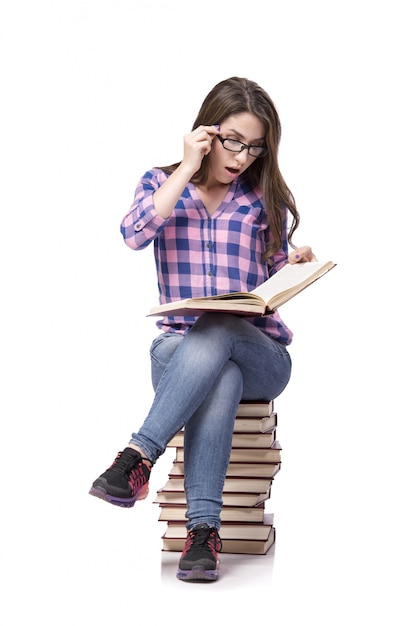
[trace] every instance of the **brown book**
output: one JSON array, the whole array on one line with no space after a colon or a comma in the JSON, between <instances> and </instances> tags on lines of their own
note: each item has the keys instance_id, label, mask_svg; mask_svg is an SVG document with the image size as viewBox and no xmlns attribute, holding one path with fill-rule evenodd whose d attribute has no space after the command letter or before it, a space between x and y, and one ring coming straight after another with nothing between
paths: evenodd
<instances>
[{"instance_id":1,"label":"brown book","mask_svg":"<svg viewBox=\"0 0 418 626\"><path fill-rule=\"evenodd\" d=\"M232 448L230 458L230 463L280 463L281 459L281 451L282 449L278 440L275 440L271 446L265 448L261 447L253 448L246 447ZM182 446L176 448L176 452L175 461L184 462L184 449Z\"/></svg>"},{"instance_id":2,"label":"brown book","mask_svg":"<svg viewBox=\"0 0 418 626\"><path fill-rule=\"evenodd\" d=\"M269 401L242 401L237 408L236 417L264 417L269 416L273 413L274 409L274 400Z\"/></svg>"},{"instance_id":3,"label":"brown book","mask_svg":"<svg viewBox=\"0 0 418 626\"><path fill-rule=\"evenodd\" d=\"M276 463L245 463L233 462L228 465L226 476L229 477L268 478L272 478L279 472L281 465L280 461ZM169 472L169 477L172 478L184 477L184 463L182 462L175 461L172 466Z\"/></svg>"},{"instance_id":4,"label":"brown book","mask_svg":"<svg viewBox=\"0 0 418 626\"><path fill-rule=\"evenodd\" d=\"M276 429L271 429L273 430L263 433L234 433L232 439L232 448L270 448L275 441ZM167 446L168 447L184 447L184 431L181 430L171 439Z\"/></svg>"},{"instance_id":5,"label":"brown book","mask_svg":"<svg viewBox=\"0 0 418 626\"><path fill-rule=\"evenodd\" d=\"M222 553L228 553L255 554L266 554L275 541L275 532L272 515L266 515L262 523L249 524L223 523L219 531L222 543ZM162 538L163 542L163 550L168 551L182 551L187 534L185 524L180 522L168 522L166 530Z\"/></svg>"},{"instance_id":6,"label":"brown book","mask_svg":"<svg viewBox=\"0 0 418 626\"><path fill-rule=\"evenodd\" d=\"M223 506L244 507L256 507L270 498L271 488L270 486L269 489L262 493L242 493L224 492L222 496ZM154 501L154 503L162 505L163 504L172 506L175 505L186 505L186 497L184 491L166 491L162 489L157 491Z\"/></svg>"},{"instance_id":7,"label":"brown book","mask_svg":"<svg viewBox=\"0 0 418 626\"><path fill-rule=\"evenodd\" d=\"M239 315L252 317L270 315L279 307L299 293L333 268L336 264L331 261L325 262L316 261L296 264L286 264L277 272L263 283L249 293L238 292L202 297L190 298L158 305L149 310L148 316L170 316L199 315L205 311L216 311L233 313Z\"/></svg>"},{"instance_id":8,"label":"brown book","mask_svg":"<svg viewBox=\"0 0 418 626\"><path fill-rule=\"evenodd\" d=\"M273 412L270 415L257 417L258 416L236 417L234 424L234 433L256 433L260 432L262 433L269 432L277 426L277 413Z\"/></svg>"},{"instance_id":9,"label":"brown book","mask_svg":"<svg viewBox=\"0 0 418 626\"><path fill-rule=\"evenodd\" d=\"M250 540L244 539L222 539L222 553L229 554L247 554L262 555L266 554L275 542L275 528L272 527L267 530L265 539L254 539ZM166 532L162 537L162 541L163 545L162 550L167 551L182 552L185 542L185 538L178 538L170 537Z\"/></svg>"},{"instance_id":10,"label":"brown book","mask_svg":"<svg viewBox=\"0 0 418 626\"><path fill-rule=\"evenodd\" d=\"M223 494L230 493L241 494L245 493L258 494L266 491L270 488L272 480L269 478L257 478L237 477L225 478L223 489ZM165 484L157 493L160 491L167 492L179 492L184 491L184 482L183 478L169 478Z\"/></svg>"},{"instance_id":11,"label":"brown book","mask_svg":"<svg viewBox=\"0 0 418 626\"><path fill-rule=\"evenodd\" d=\"M222 523L230 522L253 523L259 523L263 521L264 517L264 501L256 507L244 507L224 506L221 511L220 517ZM186 515L187 505L174 505L172 506L162 503L160 507L159 521L168 522L173 521L186 522Z\"/></svg>"}]
</instances>

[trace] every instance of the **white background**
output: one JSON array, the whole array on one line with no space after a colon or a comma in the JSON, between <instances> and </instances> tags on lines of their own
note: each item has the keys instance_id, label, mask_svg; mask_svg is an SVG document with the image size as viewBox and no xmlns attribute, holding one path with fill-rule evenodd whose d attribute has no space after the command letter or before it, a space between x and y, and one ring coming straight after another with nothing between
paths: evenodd
<instances>
[{"instance_id":1,"label":"white background","mask_svg":"<svg viewBox=\"0 0 418 626\"><path fill-rule=\"evenodd\" d=\"M120 623L225 623L225 603L233 613L231 623L252 624L274 620L284 626L307 624L416 624L416 435L416 276L412 276L415 254L417 103L416 92L416 25L411 2L264 1L220 2L113 0L14 0L1 10L2 63L1 170L2 331L1 434L2 625L105 626ZM137 181L147 168L181 159L183 135L189 131L205 94L219 81L235 74L261 83L277 104L284 131L279 156L284 177L295 195L302 220L295 243L311 245L319 258L337 261L337 268L283 308L281 315L296 335L291 350L294 366L292 381L276 404L279 415L278 437L283 447L283 468L274 483L268 510L275 512L276 547L267 557L223 557L222 579L210 586L185 585L174 578L177 556L161 554L162 525L152 495L164 483L173 455L167 451L153 471L150 499L125 511L87 496L90 485L142 422L152 398L148 349L155 332L155 321L144 316L157 299L152 250L134 253L123 244L118 225L130 206Z\"/></svg>"}]
</instances>

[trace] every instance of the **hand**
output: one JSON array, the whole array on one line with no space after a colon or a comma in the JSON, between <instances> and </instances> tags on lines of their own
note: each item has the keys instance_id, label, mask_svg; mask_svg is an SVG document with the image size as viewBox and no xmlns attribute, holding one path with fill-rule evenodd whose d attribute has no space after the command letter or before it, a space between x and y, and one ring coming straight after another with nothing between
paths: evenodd
<instances>
[{"instance_id":1,"label":"hand","mask_svg":"<svg viewBox=\"0 0 418 626\"><path fill-rule=\"evenodd\" d=\"M294 264L304 262L318 261L312 250L310 246L303 246L298 248L297 248L289 254L288 259L290 264Z\"/></svg>"},{"instance_id":2,"label":"hand","mask_svg":"<svg viewBox=\"0 0 418 626\"><path fill-rule=\"evenodd\" d=\"M201 125L189 134L184 137L184 155L182 165L189 167L194 173L200 169L202 160L211 150L213 138L219 133L218 126L205 126Z\"/></svg>"}]
</instances>

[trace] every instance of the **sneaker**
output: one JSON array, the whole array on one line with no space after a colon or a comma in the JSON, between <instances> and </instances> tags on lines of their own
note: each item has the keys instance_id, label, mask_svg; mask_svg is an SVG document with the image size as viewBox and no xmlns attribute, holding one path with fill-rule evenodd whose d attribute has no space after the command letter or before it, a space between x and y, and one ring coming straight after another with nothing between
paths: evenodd
<instances>
[{"instance_id":1,"label":"sneaker","mask_svg":"<svg viewBox=\"0 0 418 626\"><path fill-rule=\"evenodd\" d=\"M119 452L112 465L94 481L89 493L94 496L98 497L112 504L123 507L133 507L136 501L147 497L149 490L149 479L151 468L144 462L140 453L133 448L127 447L121 452Z\"/></svg>"},{"instance_id":2,"label":"sneaker","mask_svg":"<svg viewBox=\"0 0 418 626\"><path fill-rule=\"evenodd\" d=\"M214 581L218 579L219 571L219 563L218 552L221 551L222 545L217 529L206 524L199 524L192 529L188 531L186 542L180 559L177 574L178 579L186 581Z\"/></svg>"}]
</instances>

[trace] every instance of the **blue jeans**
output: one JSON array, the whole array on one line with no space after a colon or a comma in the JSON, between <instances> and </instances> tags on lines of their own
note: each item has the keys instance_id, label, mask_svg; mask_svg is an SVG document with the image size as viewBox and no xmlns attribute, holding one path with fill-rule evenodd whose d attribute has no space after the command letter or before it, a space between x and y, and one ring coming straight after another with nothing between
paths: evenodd
<instances>
[{"instance_id":1,"label":"blue jeans","mask_svg":"<svg viewBox=\"0 0 418 626\"><path fill-rule=\"evenodd\" d=\"M152 381L156 393L150 411L138 433L133 433L131 443L138 445L152 462L156 461L174 435L184 426L185 470L185 490L187 501L187 529L204 522L219 529L223 487L230 456L233 430L237 407L241 400L270 400L275 398L286 388L291 372L291 360L286 347L268 336L248 321L235 315L218 313L206 313L199 318L185 336L172 333L164 333L156 337L151 346Z\"/></svg>"}]
</instances>

